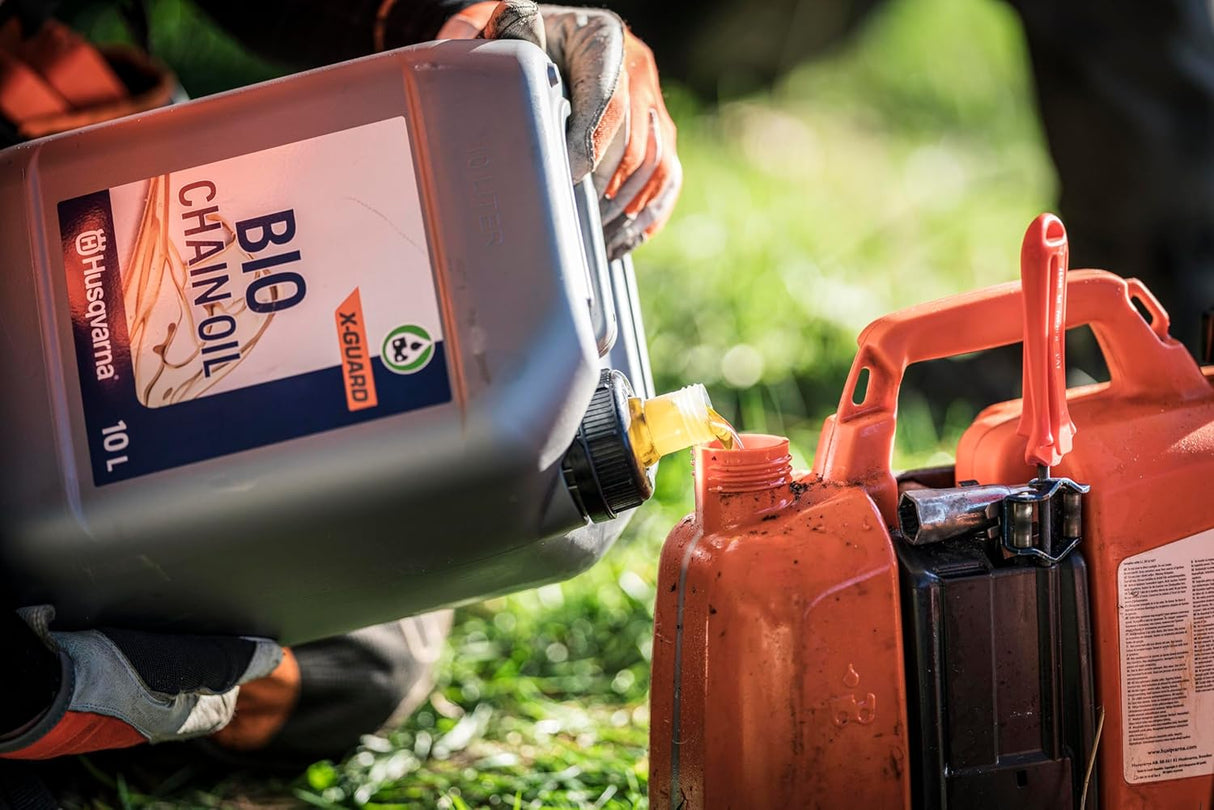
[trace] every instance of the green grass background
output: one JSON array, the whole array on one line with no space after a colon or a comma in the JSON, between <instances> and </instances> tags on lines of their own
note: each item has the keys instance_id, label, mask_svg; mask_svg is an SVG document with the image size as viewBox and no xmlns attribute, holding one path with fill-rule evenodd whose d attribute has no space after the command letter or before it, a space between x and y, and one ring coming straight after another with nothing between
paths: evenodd
<instances>
[{"instance_id":1,"label":"green grass background","mask_svg":"<svg viewBox=\"0 0 1214 810\"><path fill-rule=\"evenodd\" d=\"M720 409L742 429L791 435L799 467L809 466L822 418L834 409L861 328L874 317L912 303L1016 277L1019 240L1027 223L1054 199L1054 180L1035 116L1023 37L1009 7L994 0L895 0L828 57L798 70L770 92L704 107L674 86L667 89L687 178L679 207L667 230L636 254L655 376L660 390L702 380ZM268 780L237 776L191 785L189 770L149 785L128 774L97 769L92 778L101 798L78 799L77 807L216 806L646 808L648 668L656 562L665 531L691 506L687 459L671 457L661 467L655 500L641 509L628 534L594 569L571 581L461 609L433 699L401 729L370 739L344 763L319 762L294 779ZM176 66L194 95L274 74L274 69L244 55L180 0L153 3L153 46ZM944 460L974 410L958 402L940 429L915 391L903 396L896 459L900 465ZM96 14L84 22L102 38L120 35L116 17Z\"/></svg>"}]
</instances>

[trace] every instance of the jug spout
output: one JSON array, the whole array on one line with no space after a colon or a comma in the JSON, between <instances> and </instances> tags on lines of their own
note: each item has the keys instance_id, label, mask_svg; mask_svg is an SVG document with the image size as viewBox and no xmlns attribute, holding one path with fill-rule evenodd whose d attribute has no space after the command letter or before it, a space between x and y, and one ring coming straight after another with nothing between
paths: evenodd
<instances>
[{"instance_id":1,"label":"jug spout","mask_svg":"<svg viewBox=\"0 0 1214 810\"><path fill-rule=\"evenodd\" d=\"M707 530L757 521L791 504L795 497L789 442L786 437L758 434L744 434L741 445L727 451L719 442L696 447L694 455L696 514Z\"/></svg>"}]
</instances>

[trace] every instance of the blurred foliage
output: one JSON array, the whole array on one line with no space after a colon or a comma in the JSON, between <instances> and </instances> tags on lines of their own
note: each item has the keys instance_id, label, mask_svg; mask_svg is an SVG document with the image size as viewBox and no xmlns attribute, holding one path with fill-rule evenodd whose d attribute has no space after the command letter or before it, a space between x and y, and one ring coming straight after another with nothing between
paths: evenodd
<instances>
[{"instance_id":1,"label":"blurred foliage","mask_svg":"<svg viewBox=\"0 0 1214 810\"><path fill-rule=\"evenodd\" d=\"M148 50L171 67L189 97L198 97L273 78L287 72L285 68L248 52L218 28L188 0L146 0L148 27ZM97 43L130 43L135 38L122 4L95 0L64 0L59 13Z\"/></svg>"},{"instance_id":2,"label":"blurred foliage","mask_svg":"<svg viewBox=\"0 0 1214 810\"><path fill-rule=\"evenodd\" d=\"M855 39L826 60L803 67L770 91L714 108L700 106L674 86L668 90L686 176L681 204L667 230L636 254L653 365L660 390L703 380L719 409L745 430L786 433L794 439L798 467L809 467L822 417L834 410L855 349L855 335L874 317L913 303L1016 277L1021 229L1053 199L1053 180L1033 111L1024 45L1011 9L995 0L897 0L878 12ZM690 505L688 464L676 457L661 466L656 500L642 509L626 540L595 568L575 580L461 610L434 698L403 729L372 738L344 763L318 763L288 786L233 778L200 788L168 784L136 788L99 771L108 798L81 802L79 806L212 806L645 808L648 660L657 554L664 534ZM181 0L156 0L152 7L153 44L195 94L270 75L274 69L242 54ZM974 413L958 402L940 427L923 406L924 392L910 391L902 398L897 463L940 462ZM121 37L116 17L91 17L95 33Z\"/></svg>"},{"instance_id":3,"label":"blurred foliage","mask_svg":"<svg viewBox=\"0 0 1214 810\"><path fill-rule=\"evenodd\" d=\"M706 382L719 408L743 429L788 433L810 458L822 418L836 406L860 330L874 318L903 306L1016 276L1021 228L1053 198L1052 177L1033 112L1021 34L1008 6L984 0L906 0L886 7L839 56L798 71L771 92L713 109L699 109L687 98L672 92L669 105L680 125L680 154L687 172L683 195L671 226L637 255L652 358L659 389L694 380ZM901 460L931 452L945 439L914 414L906 414L898 439Z\"/></svg>"}]
</instances>

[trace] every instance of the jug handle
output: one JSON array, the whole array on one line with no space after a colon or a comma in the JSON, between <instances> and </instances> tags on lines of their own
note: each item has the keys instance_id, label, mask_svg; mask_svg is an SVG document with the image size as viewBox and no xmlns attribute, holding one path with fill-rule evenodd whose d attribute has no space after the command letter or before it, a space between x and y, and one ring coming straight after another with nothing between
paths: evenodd
<instances>
[{"instance_id":1,"label":"jug handle","mask_svg":"<svg viewBox=\"0 0 1214 810\"><path fill-rule=\"evenodd\" d=\"M908 308L874 321L858 336L859 347L836 413L825 421L813 469L827 483L864 485L890 526L895 522L897 491L891 465L898 394L905 368L912 363L954 356L1022 341L1022 295L1020 282L1010 282ZM1176 402L1212 395L1210 385L1185 347L1168 334L1168 314L1155 298L1137 279L1123 279L1104 270L1074 270L1068 275L1066 327L1091 326L1111 373L1110 388L1122 396L1148 398ZM867 371L868 382L862 398L855 402L860 377ZM1149 323L1134 306L1136 300L1151 318Z\"/></svg>"}]
</instances>

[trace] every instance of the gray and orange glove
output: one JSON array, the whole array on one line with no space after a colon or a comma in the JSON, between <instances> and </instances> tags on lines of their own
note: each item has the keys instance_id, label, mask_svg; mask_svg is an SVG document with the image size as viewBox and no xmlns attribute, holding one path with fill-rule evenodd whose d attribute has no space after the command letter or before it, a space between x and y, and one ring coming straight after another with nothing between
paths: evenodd
<instances>
[{"instance_id":1,"label":"gray and orange glove","mask_svg":"<svg viewBox=\"0 0 1214 810\"><path fill-rule=\"evenodd\" d=\"M632 250L664 225L672 211L682 183L682 169L676 153L676 128L663 102L653 52L613 13L602 9L539 5L527 0L477 3L453 15L439 31L439 39L486 37L528 40L544 49L560 69L570 89L572 110L566 134L572 177L575 183L591 173L601 198L601 211L608 253L614 259Z\"/></svg>"},{"instance_id":2,"label":"gray and orange glove","mask_svg":"<svg viewBox=\"0 0 1214 810\"><path fill-rule=\"evenodd\" d=\"M176 80L166 68L141 51L121 45L99 49L65 26L51 18L32 31L24 30L21 21L15 16L0 26L0 120L6 130L5 140L35 138L167 105L177 88Z\"/></svg>"},{"instance_id":3,"label":"gray and orange glove","mask_svg":"<svg viewBox=\"0 0 1214 810\"><path fill-rule=\"evenodd\" d=\"M112 629L66 632L49 630L54 610L46 607L0 614L0 653L5 659L0 677L4 690L0 721L0 758L39 759L202 736L223 728L232 718L240 684L273 672L282 658L282 649L267 639L222 636L169 635Z\"/></svg>"}]
</instances>

